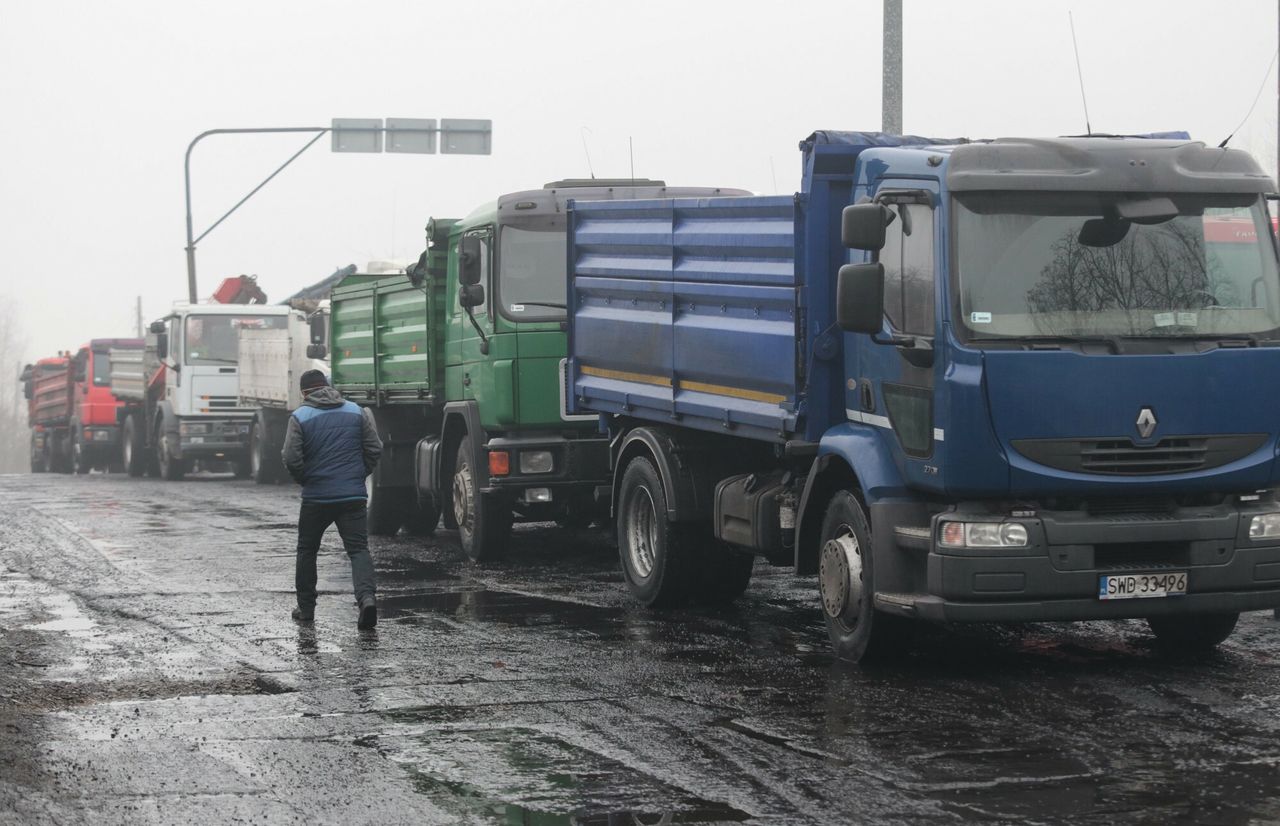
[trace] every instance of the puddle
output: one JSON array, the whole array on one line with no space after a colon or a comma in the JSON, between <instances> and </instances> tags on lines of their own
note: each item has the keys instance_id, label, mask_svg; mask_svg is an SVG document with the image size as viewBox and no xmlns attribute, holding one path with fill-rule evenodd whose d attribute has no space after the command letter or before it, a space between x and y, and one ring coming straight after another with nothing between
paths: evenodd
<instances>
[{"instance_id":1,"label":"puddle","mask_svg":"<svg viewBox=\"0 0 1280 826\"><path fill-rule=\"evenodd\" d=\"M71 598L63 594L52 594L42 598L42 607L48 612L54 615L55 619L40 623L23 626L24 630L68 633L74 636L85 636L97 626L89 617L83 614Z\"/></svg>"},{"instance_id":2,"label":"puddle","mask_svg":"<svg viewBox=\"0 0 1280 826\"><path fill-rule=\"evenodd\" d=\"M477 585L476 589L394 594L378 599L381 618L405 622L420 616L444 614L466 621L479 620L521 626L571 625L576 628L614 624L622 614L622 610L511 592L489 590Z\"/></svg>"}]
</instances>

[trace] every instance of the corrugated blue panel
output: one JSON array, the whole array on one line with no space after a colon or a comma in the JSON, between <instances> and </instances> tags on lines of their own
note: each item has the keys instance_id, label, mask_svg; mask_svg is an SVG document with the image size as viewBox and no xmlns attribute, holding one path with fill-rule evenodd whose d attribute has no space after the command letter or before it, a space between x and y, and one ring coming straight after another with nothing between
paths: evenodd
<instances>
[{"instance_id":1,"label":"corrugated blue panel","mask_svg":"<svg viewBox=\"0 0 1280 826\"><path fill-rule=\"evenodd\" d=\"M778 440L796 428L798 355L797 282L795 254L796 208L793 197L749 197L576 203L570 224L571 396L576 411L616 413L713 430Z\"/></svg>"}]
</instances>

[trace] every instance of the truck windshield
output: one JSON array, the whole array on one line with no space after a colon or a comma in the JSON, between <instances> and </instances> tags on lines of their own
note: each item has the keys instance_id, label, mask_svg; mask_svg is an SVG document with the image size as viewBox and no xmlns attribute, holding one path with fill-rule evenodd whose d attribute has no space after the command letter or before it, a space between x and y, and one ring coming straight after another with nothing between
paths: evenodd
<instances>
[{"instance_id":1,"label":"truck windshield","mask_svg":"<svg viewBox=\"0 0 1280 826\"><path fill-rule=\"evenodd\" d=\"M1229 196L1174 195L1166 197L1129 196L1117 193L983 193L960 194L956 199L957 280L962 327L975 339L1054 337L1252 337L1280 329L1280 288L1275 250L1262 200L1255 195Z\"/></svg>"},{"instance_id":2,"label":"truck windshield","mask_svg":"<svg viewBox=\"0 0 1280 826\"><path fill-rule=\"evenodd\" d=\"M244 316L204 315L188 317L186 321L185 346L185 363L191 365L236 365L238 361L238 342L240 329L284 329L287 324L287 316Z\"/></svg>"},{"instance_id":3,"label":"truck windshield","mask_svg":"<svg viewBox=\"0 0 1280 826\"><path fill-rule=\"evenodd\" d=\"M515 321L558 320L565 317L566 285L566 233L558 217L552 224L540 227L503 226L500 230L498 264L499 276L498 297L503 315Z\"/></svg>"}]
</instances>

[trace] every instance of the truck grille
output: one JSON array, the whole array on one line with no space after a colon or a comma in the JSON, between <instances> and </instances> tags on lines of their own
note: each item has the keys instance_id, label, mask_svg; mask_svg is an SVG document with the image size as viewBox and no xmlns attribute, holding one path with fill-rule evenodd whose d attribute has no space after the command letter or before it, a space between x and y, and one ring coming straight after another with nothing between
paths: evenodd
<instances>
[{"instance_id":1,"label":"truck grille","mask_svg":"<svg viewBox=\"0 0 1280 826\"><path fill-rule=\"evenodd\" d=\"M1130 438L1015 440L1011 443L1017 451L1032 461L1057 469L1083 473L1106 475L1146 475L1183 473L1219 467L1245 457L1262 446L1268 439L1267 434L1240 434L1220 436L1190 436L1168 437L1150 446L1135 445Z\"/></svg>"},{"instance_id":2,"label":"truck grille","mask_svg":"<svg viewBox=\"0 0 1280 826\"><path fill-rule=\"evenodd\" d=\"M238 399L234 396L207 396L207 406L212 409L221 409L236 408L238 405Z\"/></svg>"}]
</instances>

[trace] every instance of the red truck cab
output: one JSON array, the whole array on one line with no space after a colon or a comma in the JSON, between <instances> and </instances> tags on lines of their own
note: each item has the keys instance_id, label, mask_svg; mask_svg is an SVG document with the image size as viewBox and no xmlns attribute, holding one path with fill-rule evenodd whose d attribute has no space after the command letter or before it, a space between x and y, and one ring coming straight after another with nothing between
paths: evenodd
<instances>
[{"instance_id":1,"label":"red truck cab","mask_svg":"<svg viewBox=\"0 0 1280 826\"><path fill-rule=\"evenodd\" d=\"M124 404L111 392L111 363L109 355L112 349L142 349L142 339L103 338L93 340L81 347L73 359L71 399L72 413L70 424L70 457L72 469L78 473L85 473L93 467L114 468L119 464L121 452L121 430L120 413Z\"/></svg>"}]
</instances>

